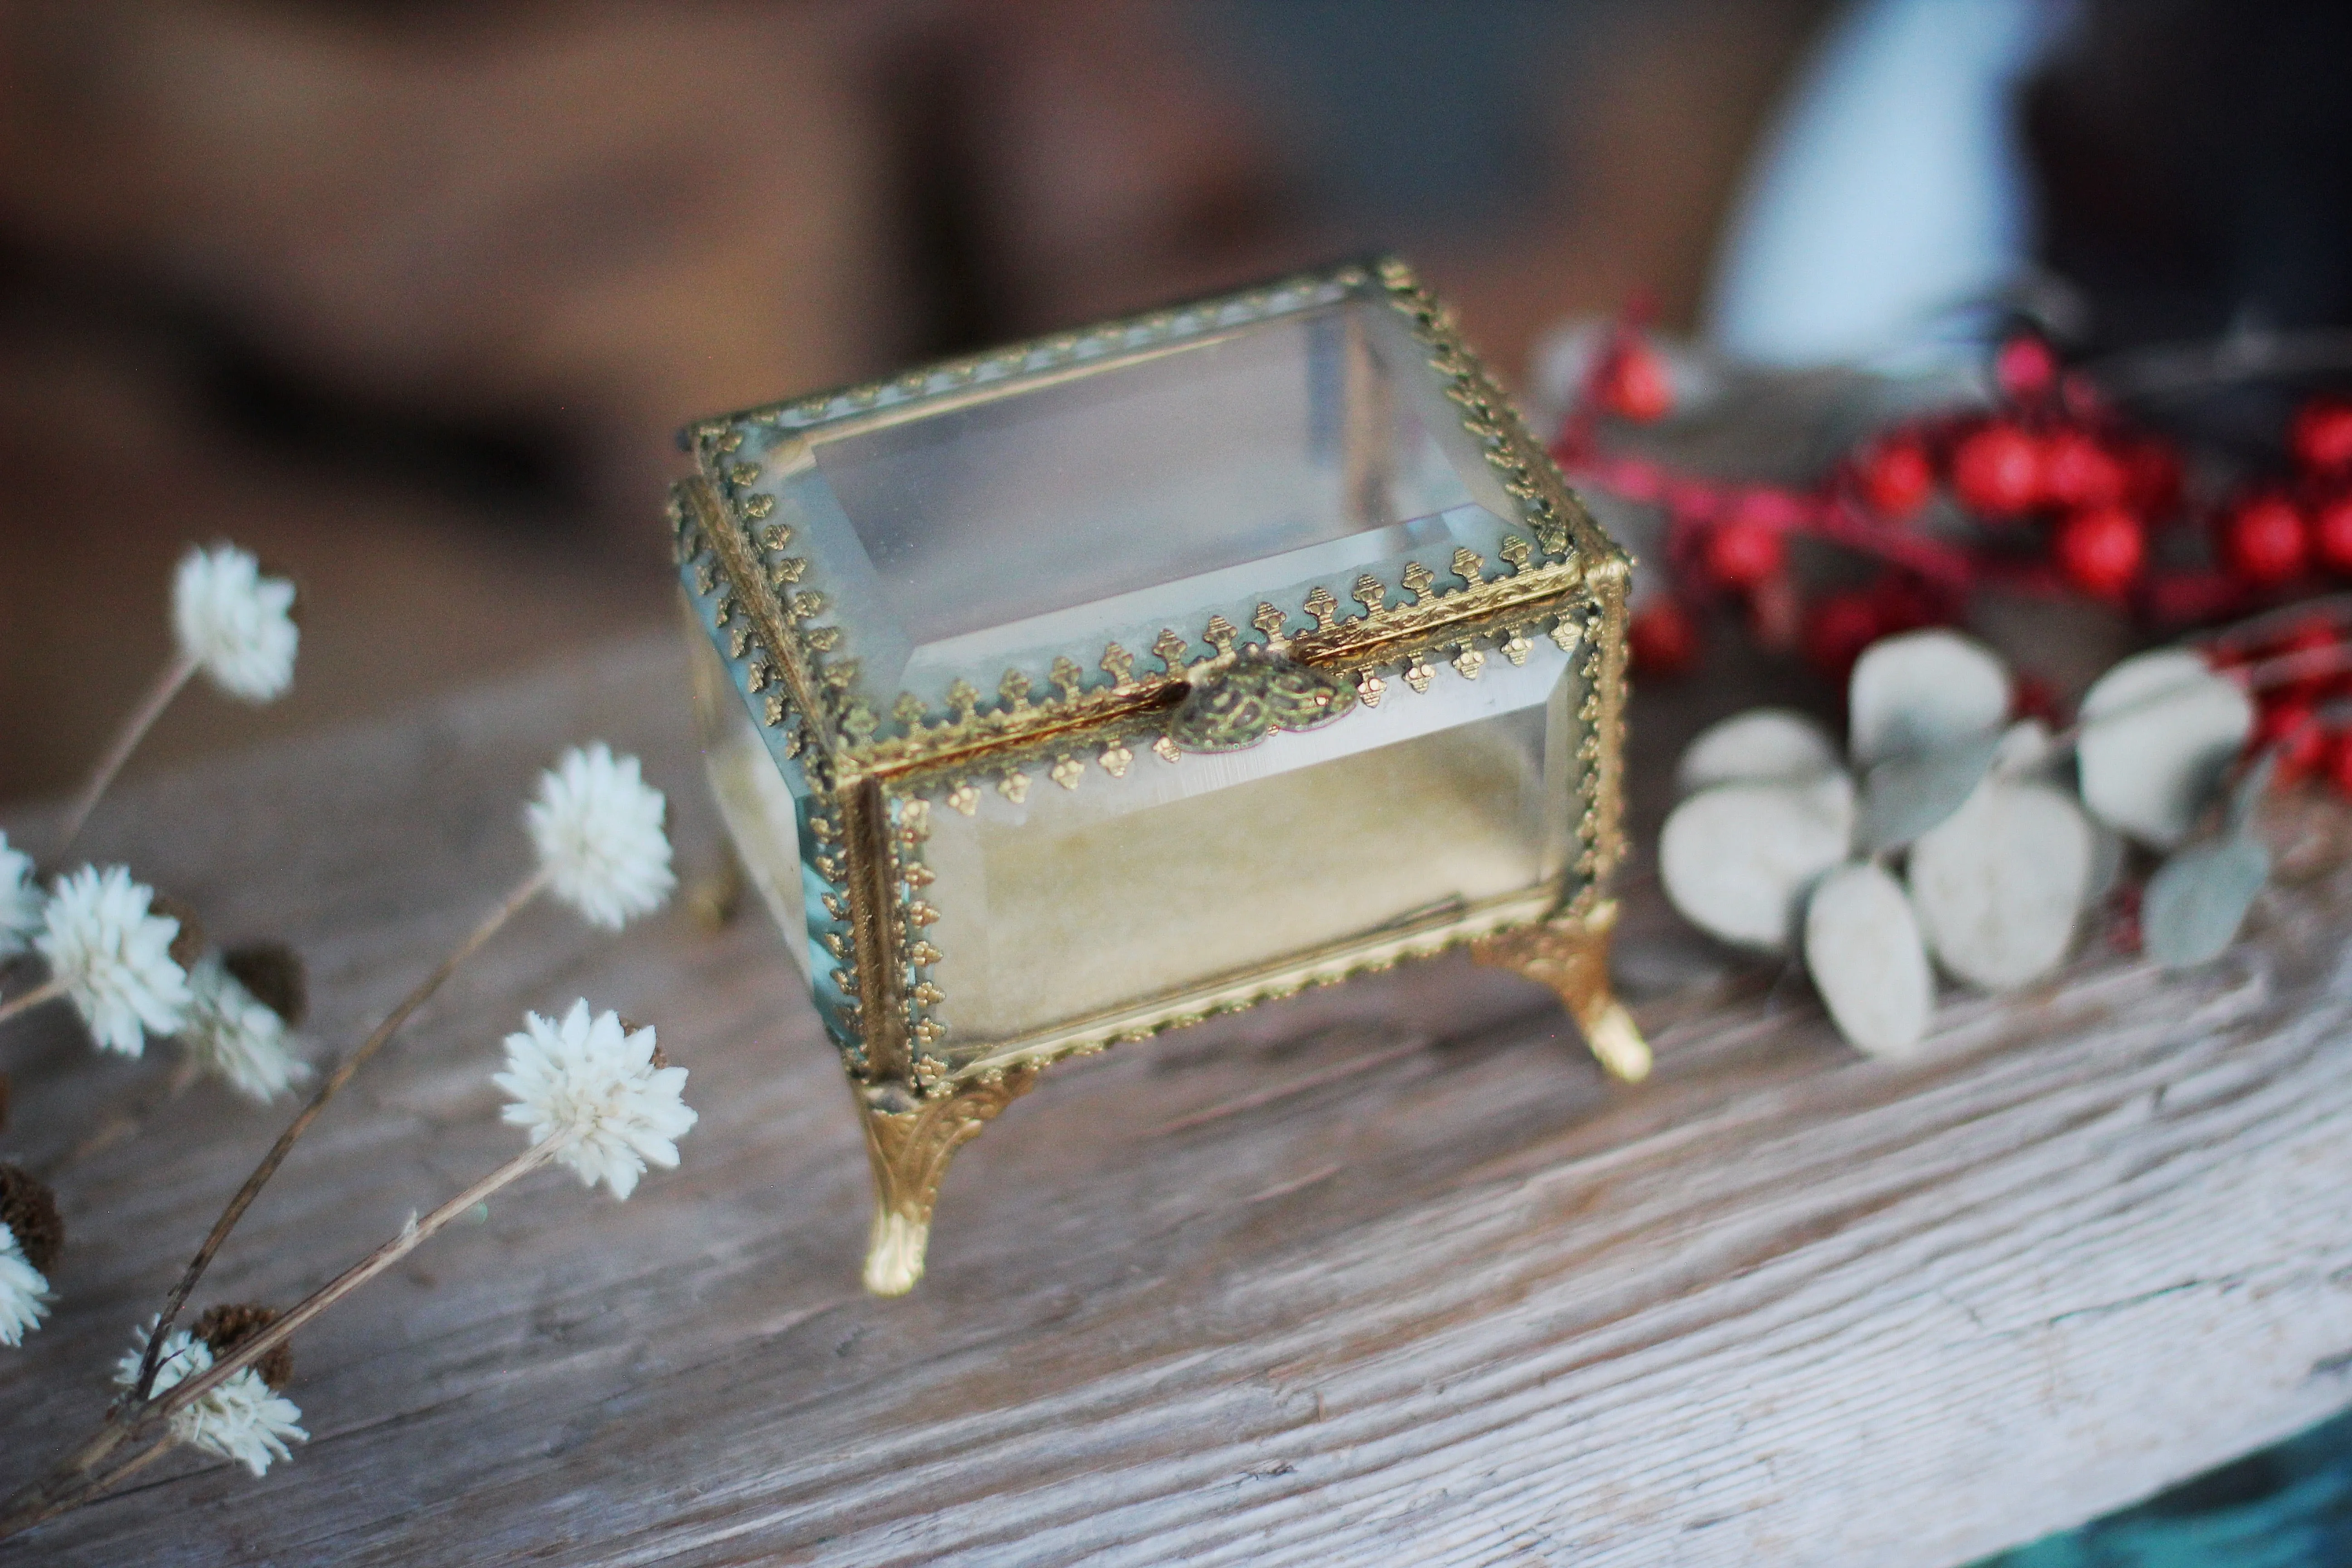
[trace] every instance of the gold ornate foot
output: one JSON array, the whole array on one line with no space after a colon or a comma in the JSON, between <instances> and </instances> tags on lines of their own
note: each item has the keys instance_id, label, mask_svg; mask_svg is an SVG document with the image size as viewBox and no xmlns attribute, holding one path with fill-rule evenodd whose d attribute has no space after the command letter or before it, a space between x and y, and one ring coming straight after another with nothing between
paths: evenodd
<instances>
[{"instance_id":1,"label":"gold ornate foot","mask_svg":"<svg viewBox=\"0 0 2352 1568\"><path fill-rule=\"evenodd\" d=\"M858 1090L877 1198L863 1281L870 1291L882 1296L905 1295L923 1274L931 1216L941 1181L953 1152L1035 1081L1037 1068L1009 1068L937 1099L923 1099L897 1083L868 1086Z\"/></svg>"},{"instance_id":2,"label":"gold ornate foot","mask_svg":"<svg viewBox=\"0 0 2352 1568\"><path fill-rule=\"evenodd\" d=\"M1629 1012L1612 995L1607 970L1610 946L1618 910L1614 900L1601 902L1582 917L1557 916L1549 921L1482 938L1471 944L1472 958L1482 964L1510 969L1556 992L1580 1029L1590 1049L1609 1074L1628 1083L1643 1080L1652 1068L1652 1054Z\"/></svg>"}]
</instances>

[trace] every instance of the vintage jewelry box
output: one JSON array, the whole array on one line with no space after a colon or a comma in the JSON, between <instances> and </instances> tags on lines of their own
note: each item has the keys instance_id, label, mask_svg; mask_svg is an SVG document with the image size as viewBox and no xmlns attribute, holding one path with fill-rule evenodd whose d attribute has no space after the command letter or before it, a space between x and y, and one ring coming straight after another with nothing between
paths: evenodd
<instances>
[{"instance_id":1,"label":"vintage jewelry box","mask_svg":"<svg viewBox=\"0 0 2352 1568\"><path fill-rule=\"evenodd\" d=\"M1053 1062L1456 945L1553 986L1609 1070L1638 1079L1649 1052L1607 986L1608 872L1617 858L1627 560L1592 521L1433 300L1396 260L1339 268L694 425L685 434L700 472L677 485L669 510L683 585L699 627L696 693L710 777L748 872L784 930L861 1106L877 1194L866 1283L898 1294L920 1277L933 1203L950 1154Z\"/></svg>"}]
</instances>

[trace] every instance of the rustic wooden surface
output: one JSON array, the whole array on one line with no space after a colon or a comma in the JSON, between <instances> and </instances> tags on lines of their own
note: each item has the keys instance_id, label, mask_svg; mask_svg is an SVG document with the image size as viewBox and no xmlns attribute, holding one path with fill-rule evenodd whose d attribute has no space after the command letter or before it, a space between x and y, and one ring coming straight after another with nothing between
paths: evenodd
<instances>
[{"instance_id":1,"label":"rustic wooden surface","mask_svg":"<svg viewBox=\"0 0 2352 1568\"><path fill-rule=\"evenodd\" d=\"M867 1173L847 1098L771 930L754 916L715 934L674 910L615 940L545 908L511 928L331 1112L255 1212L199 1300L289 1300L518 1145L486 1079L520 1012L590 998L658 1025L702 1116L682 1165L619 1205L553 1172L531 1179L302 1336L294 1387L314 1439L265 1479L183 1456L14 1552L56 1563L1427 1563L1948 1564L2102 1511L2352 1404L2352 983L2340 818L2303 818L2294 880L2264 899L2255 940L2191 981L2094 952L2058 988L2007 1005L1948 997L1927 1059L1908 1068L1866 1063L1839 1046L1801 987L1722 967L1633 878L1624 974L1660 1051L1649 1085L1608 1086L1532 987L1451 960L1368 980L1059 1069L958 1158L919 1292L889 1302L859 1292ZM217 936L293 935L312 961L319 1042L345 1045L524 868L518 803L562 742L598 735L645 753L690 866L718 854L686 723L681 658L658 639L383 724L166 775L111 802L90 841L204 909ZM96 1416L111 1362L279 1120L205 1085L166 1105L137 1137L58 1173L71 1237L52 1324L0 1361L0 1467L12 1485ZM0 1039L17 1103L0 1153L38 1166L167 1079L169 1060L99 1059L54 1019ZM1676 728L1637 700L1638 769L1657 778Z\"/></svg>"}]
</instances>

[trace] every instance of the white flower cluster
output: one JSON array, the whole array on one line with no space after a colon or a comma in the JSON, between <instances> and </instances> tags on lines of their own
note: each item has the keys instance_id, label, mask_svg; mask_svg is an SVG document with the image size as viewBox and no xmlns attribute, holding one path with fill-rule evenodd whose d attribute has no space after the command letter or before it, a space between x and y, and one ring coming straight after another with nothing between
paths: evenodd
<instances>
[{"instance_id":1,"label":"white flower cluster","mask_svg":"<svg viewBox=\"0 0 2352 1568\"><path fill-rule=\"evenodd\" d=\"M2081 796L2063 783L2063 752L2038 721L2010 724L2011 677L1990 649L1948 631L1889 637L1866 651L1851 678L1848 758L1803 715L1766 709L1726 720L1694 741L1677 770L1678 804L1661 835L1659 871L1672 902L1691 922L1730 942L1773 953L1798 949L1840 1031L1865 1051L1902 1055L1924 1038L1935 1002L1934 967L1984 991L2009 991L2051 974L2067 957L2084 908L2107 891L2122 868L2126 838L2165 851L2187 839L2252 726L2248 697L2189 652L2159 651L2123 661L2086 693L2074 749ZM2158 958L2227 942L2252 889L2223 921L2208 898L2195 910L2202 928L2174 940L2158 907L2169 867L2149 887L2149 948Z\"/></svg>"},{"instance_id":2,"label":"white flower cluster","mask_svg":"<svg viewBox=\"0 0 2352 1568\"><path fill-rule=\"evenodd\" d=\"M37 1327L47 1312L51 1297L46 1277L26 1257L10 1226L0 1222L0 1345L19 1346L25 1334Z\"/></svg>"},{"instance_id":3,"label":"white flower cluster","mask_svg":"<svg viewBox=\"0 0 2352 1568\"><path fill-rule=\"evenodd\" d=\"M296 592L290 581L261 576L255 555L226 544L192 550L179 563L173 588L173 625L181 655L205 673L222 690L247 702L264 703L282 695L291 683L299 632L291 616Z\"/></svg>"},{"instance_id":4,"label":"white flower cluster","mask_svg":"<svg viewBox=\"0 0 2352 1568\"><path fill-rule=\"evenodd\" d=\"M225 1079L235 1090L265 1104L310 1075L308 1067L292 1053L286 1022L228 972L217 954L205 954L187 973L190 1001L178 1037L201 1067Z\"/></svg>"},{"instance_id":5,"label":"white flower cluster","mask_svg":"<svg viewBox=\"0 0 2352 1568\"><path fill-rule=\"evenodd\" d=\"M616 1014L609 1011L592 1016L585 999L576 1002L560 1023L527 1013L524 1029L506 1037L507 1069L492 1080L514 1100L503 1110L503 1121L525 1128L533 1144L556 1137L564 1140L555 1157L579 1175L585 1186L604 1181L617 1198L627 1199L648 1164L673 1169L679 1160L675 1142L695 1125L698 1115L680 1099L688 1069L656 1065L656 1034L650 1026L625 1032Z\"/></svg>"},{"instance_id":6,"label":"white flower cluster","mask_svg":"<svg viewBox=\"0 0 2352 1568\"><path fill-rule=\"evenodd\" d=\"M142 1055L147 1034L169 1035L180 1029L192 999L186 975L169 952L180 931L177 919L151 913L152 892L119 866L100 869L88 866L62 880L47 902L42 929L34 942L100 1047L132 1057Z\"/></svg>"},{"instance_id":7,"label":"white flower cluster","mask_svg":"<svg viewBox=\"0 0 2352 1568\"><path fill-rule=\"evenodd\" d=\"M169 1418L170 1435L182 1444L244 1465L256 1478L265 1474L272 1461L290 1458L289 1442L306 1441L309 1434L299 1424L302 1413L295 1404L272 1391L254 1367L247 1365ZM215 1358L209 1346L184 1330L176 1330L166 1339L151 1394L160 1396L187 1379L211 1370ZM133 1333L133 1347L119 1360L114 1381L119 1387L136 1387L153 1322L146 1331Z\"/></svg>"},{"instance_id":8,"label":"white flower cluster","mask_svg":"<svg viewBox=\"0 0 2352 1568\"><path fill-rule=\"evenodd\" d=\"M664 830L665 796L644 783L635 756L615 757L601 741L585 749L571 748L541 777L538 798L526 807L526 824L553 892L592 923L617 931L630 919L660 908L675 887L670 846Z\"/></svg>"}]
</instances>

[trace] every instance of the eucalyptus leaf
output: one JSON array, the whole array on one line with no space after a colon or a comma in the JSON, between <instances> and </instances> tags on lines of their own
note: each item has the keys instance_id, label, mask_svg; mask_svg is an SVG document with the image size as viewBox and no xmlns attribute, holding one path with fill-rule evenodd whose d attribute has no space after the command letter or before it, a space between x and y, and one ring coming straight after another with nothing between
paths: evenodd
<instances>
[{"instance_id":1,"label":"eucalyptus leaf","mask_svg":"<svg viewBox=\"0 0 2352 1568\"><path fill-rule=\"evenodd\" d=\"M1806 965L1835 1025L1850 1042L1872 1055L1907 1056L1925 1036L1933 1010L1934 980L1914 911L1900 885L1874 862L1858 862L1842 867L1822 879L1808 901L1804 935Z\"/></svg>"},{"instance_id":2,"label":"eucalyptus leaf","mask_svg":"<svg viewBox=\"0 0 2352 1568\"><path fill-rule=\"evenodd\" d=\"M2225 832L2231 837L2245 837L2251 834L2254 814L2270 787L2278 761L2280 747L2273 745L2265 748L2231 790L2227 809Z\"/></svg>"},{"instance_id":3,"label":"eucalyptus leaf","mask_svg":"<svg viewBox=\"0 0 2352 1568\"><path fill-rule=\"evenodd\" d=\"M1869 647L1855 665L1849 686L1849 750L1855 765L1865 768L1895 755L1930 752L1990 734L2001 728L2011 704L2011 680L2000 659L1980 643L1949 631L1927 630L1885 638Z\"/></svg>"},{"instance_id":4,"label":"eucalyptus leaf","mask_svg":"<svg viewBox=\"0 0 2352 1568\"><path fill-rule=\"evenodd\" d=\"M1808 784L1727 784L1700 792L1681 803L1668 817L1661 836L1658 868L1670 901L1692 923L1726 942L1777 953L1790 951L1803 895L1816 879L1846 858L1851 850L1854 810L1852 784L1842 773Z\"/></svg>"},{"instance_id":5,"label":"eucalyptus leaf","mask_svg":"<svg viewBox=\"0 0 2352 1568\"><path fill-rule=\"evenodd\" d=\"M2173 855L2147 883L2141 909L2146 951L2168 970L2184 968L2205 963L2223 952L2234 939L2252 902L2268 880L2271 861L2267 848L2251 834L2232 834L2195 843Z\"/></svg>"},{"instance_id":6,"label":"eucalyptus leaf","mask_svg":"<svg viewBox=\"0 0 2352 1568\"><path fill-rule=\"evenodd\" d=\"M1685 749L1676 768L1675 784L1677 796L1728 783L1801 782L1841 770L1841 759L1836 745L1823 727L1810 717L1791 710L1765 708L1746 711L1717 722L1701 732Z\"/></svg>"},{"instance_id":7,"label":"eucalyptus leaf","mask_svg":"<svg viewBox=\"0 0 2352 1568\"><path fill-rule=\"evenodd\" d=\"M1867 852L1883 853L1906 847L1957 813L1986 777L2000 750L2000 738L1990 734L1922 752L1890 756L1871 767L1864 784L1859 839Z\"/></svg>"},{"instance_id":8,"label":"eucalyptus leaf","mask_svg":"<svg viewBox=\"0 0 2352 1568\"><path fill-rule=\"evenodd\" d=\"M2094 816L2120 833L2160 849L2170 849L2185 840L2254 724L2254 708L2246 694L2192 652L2174 649L2138 655L2114 666L2086 692L2081 709L2083 728L2077 749L2083 800Z\"/></svg>"},{"instance_id":9,"label":"eucalyptus leaf","mask_svg":"<svg viewBox=\"0 0 2352 1568\"><path fill-rule=\"evenodd\" d=\"M1987 990L2004 991L2036 981L2059 968L2070 948L2093 869L2095 830L2069 793L2045 784L1995 776L1986 778L1960 810L1916 840L1909 857L1906 879L1922 931L1936 959L1955 978Z\"/></svg>"}]
</instances>

